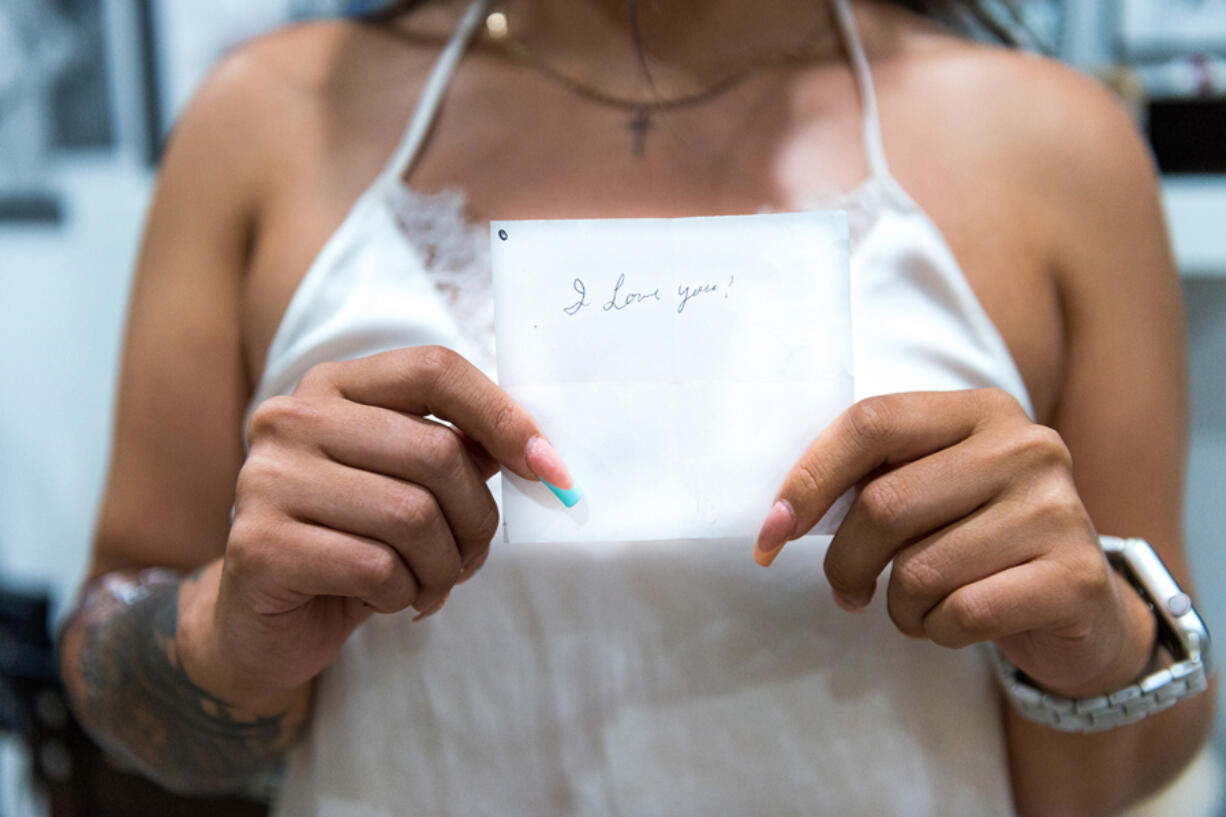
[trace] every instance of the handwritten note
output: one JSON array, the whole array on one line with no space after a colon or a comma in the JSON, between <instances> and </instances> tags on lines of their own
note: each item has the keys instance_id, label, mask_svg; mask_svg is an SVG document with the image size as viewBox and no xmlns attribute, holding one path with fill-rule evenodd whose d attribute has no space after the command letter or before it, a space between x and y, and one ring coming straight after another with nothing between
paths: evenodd
<instances>
[{"instance_id":1,"label":"handwritten note","mask_svg":"<svg viewBox=\"0 0 1226 817\"><path fill-rule=\"evenodd\" d=\"M707 218L496 222L490 225L499 383L532 413L572 471L585 496L574 509L564 510L543 485L503 473L505 538L512 542L612 542L754 536L786 472L817 434L852 398L849 270L845 214L820 212Z\"/></svg>"}]
</instances>

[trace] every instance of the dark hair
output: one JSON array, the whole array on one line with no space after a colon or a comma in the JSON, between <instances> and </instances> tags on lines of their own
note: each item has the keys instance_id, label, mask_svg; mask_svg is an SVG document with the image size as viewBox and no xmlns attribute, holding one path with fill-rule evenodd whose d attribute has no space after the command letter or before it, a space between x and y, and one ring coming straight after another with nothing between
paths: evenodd
<instances>
[{"instance_id":1,"label":"dark hair","mask_svg":"<svg viewBox=\"0 0 1226 817\"><path fill-rule=\"evenodd\" d=\"M998 9L1003 8L1003 13L989 10L989 3L972 0L889 0L895 4L925 16L941 20L964 32L973 34L982 32L1003 43L1010 45L1018 45L1017 29L1028 30L1015 3L1006 0L993 4Z\"/></svg>"},{"instance_id":2,"label":"dark hair","mask_svg":"<svg viewBox=\"0 0 1226 817\"><path fill-rule=\"evenodd\" d=\"M1002 43L1017 46L1016 28L1025 26L1014 3L1009 1L990 3L979 0L889 0L894 4L920 14L943 22L964 33L973 35L982 33ZM364 15L364 19L376 23L388 21L424 4L428 0L391 0L381 8ZM1004 9L1004 19L1000 13L989 10L989 5Z\"/></svg>"}]
</instances>

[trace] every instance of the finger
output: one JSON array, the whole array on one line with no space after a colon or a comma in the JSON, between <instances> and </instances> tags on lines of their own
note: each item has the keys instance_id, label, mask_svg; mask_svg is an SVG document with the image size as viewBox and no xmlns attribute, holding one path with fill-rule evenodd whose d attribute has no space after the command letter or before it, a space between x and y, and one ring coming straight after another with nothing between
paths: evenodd
<instances>
[{"instance_id":1,"label":"finger","mask_svg":"<svg viewBox=\"0 0 1226 817\"><path fill-rule=\"evenodd\" d=\"M900 631L909 636L922 638L926 635L924 619L935 607L958 589L1027 563L1040 554L1041 546L1028 532L1012 525L1009 513L994 505L985 507L947 527L904 548L894 558L886 593L889 615Z\"/></svg>"},{"instance_id":2,"label":"finger","mask_svg":"<svg viewBox=\"0 0 1226 817\"><path fill-rule=\"evenodd\" d=\"M541 434L530 414L467 360L450 349L434 346L400 349L342 363L323 364L310 370L299 385L300 390L336 392L353 401L423 416L434 415L454 424L476 441L500 463L522 477L542 480L563 491L573 490L574 483L564 463Z\"/></svg>"},{"instance_id":3,"label":"finger","mask_svg":"<svg viewBox=\"0 0 1226 817\"><path fill-rule=\"evenodd\" d=\"M876 396L860 401L841 414L818 437L789 472L755 546L755 560L768 566L785 543L809 531L837 499L878 468L911 461L955 444L970 436L986 417L1022 412L1015 399L999 389L955 392L917 392ZM792 516L790 526L783 517Z\"/></svg>"},{"instance_id":4,"label":"finger","mask_svg":"<svg viewBox=\"0 0 1226 817\"><path fill-rule=\"evenodd\" d=\"M1014 635L1057 626L1063 622L1075 620L1077 608L1084 601L1077 593L1081 583L1068 581L1067 567L1051 559L1039 559L999 572L979 581L962 586L945 597L923 619L923 633L936 644L957 649L976 643L1001 640Z\"/></svg>"},{"instance_id":5,"label":"finger","mask_svg":"<svg viewBox=\"0 0 1226 817\"><path fill-rule=\"evenodd\" d=\"M434 495L423 487L332 462L322 460L299 480L299 489L281 499L280 503L293 518L387 544L396 552L411 572L420 590L413 604L420 612L438 604L462 574L461 555Z\"/></svg>"},{"instance_id":6,"label":"finger","mask_svg":"<svg viewBox=\"0 0 1226 817\"><path fill-rule=\"evenodd\" d=\"M868 606L878 576L904 546L941 530L972 513L1000 495L1007 483L1007 471L991 467L995 460L995 446L976 436L938 452L879 474L861 486L828 548L823 566L837 601L846 608L857 609Z\"/></svg>"},{"instance_id":7,"label":"finger","mask_svg":"<svg viewBox=\"0 0 1226 817\"><path fill-rule=\"evenodd\" d=\"M484 449L481 444L458 428L453 428L468 452L482 478L487 481L500 470L500 465L497 460Z\"/></svg>"},{"instance_id":8,"label":"finger","mask_svg":"<svg viewBox=\"0 0 1226 817\"><path fill-rule=\"evenodd\" d=\"M281 518L276 521L276 531L242 529L271 524L266 517L253 523L253 515L246 515L235 522L238 527L230 541L258 543L252 546L227 548L226 565L238 577L259 573L276 575L279 582L293 593L308 597L335 596L359 599L376 612L391 613L406 609L417 601L419 590L416 580L398 553L386 544L372 539L301 521ZM283 543L293 541L295 548L284 547Z\"/></svg>"},{"instance_id":9,"label":"finger","mask_svg":"<svg viewBox=\"0 0 1226 817\"><path fill-rule=\"evenodd\" d=\"M456 429L428 419L337 399L335 410L318 412L319 422L310 432L320 450L334 461L362 470L381 474L426 488L438 503L459 549L462 562L466 565L484 552L497 530L498 508L486 484L486 477L473 460L475 443L467 443Z\"/></svg>"},{"instance_id":10,"label":"finger","mask_svg":"<svg viewBox=\"0 0 1226 817\"><path fill-rule=\"evenodd\" d=\"M457 584L462 584L472 579L488 560L489 550L487 549L483 554L471 563L466 565L463 573L457 581Z\"/></svg>"}]
</instances>

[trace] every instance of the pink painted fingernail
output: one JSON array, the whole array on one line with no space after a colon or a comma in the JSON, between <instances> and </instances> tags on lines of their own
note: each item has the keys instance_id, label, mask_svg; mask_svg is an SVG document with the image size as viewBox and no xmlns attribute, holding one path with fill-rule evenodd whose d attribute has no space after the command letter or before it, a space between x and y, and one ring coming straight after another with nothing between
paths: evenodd
<instances>
[{"instance_id":1,"label":"pink painted fingernail","mask_svg":"<svg viewBox=\"0 0 1226 817\"><path fill-rule=\"evenodd\" d=\"M783 546L794 534L796 523L795 514L788 500L778 500L772 507L766 518L757 539L754 552L754 560L763 567L769 567Z\"/></svg>"},{"instance_id":2,"label":"pink painted fingernail","mask_svg":"<svg viewBox=\"0 0 1226 817\"><path fill-rule=\"evenodd\" d=\"M525 456L529 467L538 478L545 480L564 490L573 488L573 480L567 468L550 443L543 436L536 435L529 440L525 449Z\"/></svg>"},{"instance_id":3,"label":"pink painted fingernail","mask_svg":"<svg viewBox=\"0 0 1226 817\"><path fill-rule=\"evenodd\" d=\"M528 442L525 449L525 458L530 469L558 498L568 508L573 506L581 499L581 494L563 461L546 439L538 435L532 437Z\"/></svg>"}]
</instances>

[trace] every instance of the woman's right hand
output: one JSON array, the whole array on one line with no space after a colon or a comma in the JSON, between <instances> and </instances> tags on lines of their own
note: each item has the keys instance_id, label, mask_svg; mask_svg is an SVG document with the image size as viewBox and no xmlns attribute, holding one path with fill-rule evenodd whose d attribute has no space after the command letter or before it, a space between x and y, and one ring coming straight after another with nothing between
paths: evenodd
<instances>
[{"instance_id":1,"label":"woman's right hand","mask_svg":"<svg viewBox=\"0 0 1226 817\"><path fill-rule=\"evenodd\" d=\"M256 408L249 429L250 451L238 477L234 516L224 558L183 590L178 641L184 667L196 683L229 703L265 711L294 696L333 659L350 633L373 612L394 613L413 606L421 617L439 610L452 587L483 564L498 523L498 509L485 483L501 464L526 479L542 478L564 489L572 485L567 469L524 409L458 353L439 347L416 347L311 368L291 395L272 398Z\"/></svg>"}]
</instances>

